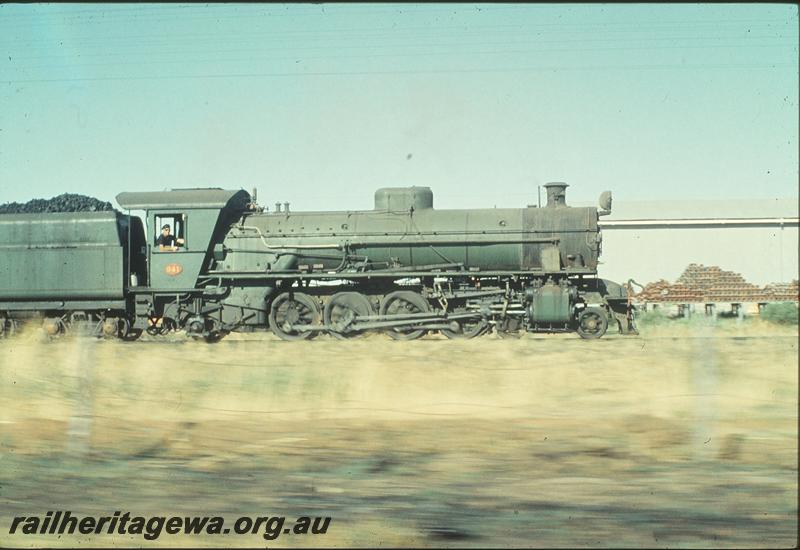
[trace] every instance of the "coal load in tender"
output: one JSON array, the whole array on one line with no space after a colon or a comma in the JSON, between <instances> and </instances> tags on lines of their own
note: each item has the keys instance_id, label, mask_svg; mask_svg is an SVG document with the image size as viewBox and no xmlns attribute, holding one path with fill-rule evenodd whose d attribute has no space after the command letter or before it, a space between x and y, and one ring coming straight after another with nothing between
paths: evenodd
<instances>
[{"instance_id":1,"label":"coal load in tender","mask_svg":"<svg viewBox=\"0 0 800 550\"><path fill-rule=\"evenodd\" d=\"M101 201L95 198L78 194L72 194L67 193L48 199L34 199L25 203L21 203L13 202L0 205L0 214L40 213L67 212L111 211L115 210L110 202Z\"/></svg>"}]
</instances>

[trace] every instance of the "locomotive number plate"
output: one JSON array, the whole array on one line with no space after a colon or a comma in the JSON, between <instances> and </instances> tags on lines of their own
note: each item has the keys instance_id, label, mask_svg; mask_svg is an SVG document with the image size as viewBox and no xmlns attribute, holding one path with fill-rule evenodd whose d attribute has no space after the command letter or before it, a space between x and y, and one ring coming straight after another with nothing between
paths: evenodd
<instances>
[{"instance_id":1,"label":"locomotive number plate","mask_svg":"<svg viewBox=\"0 0 800 550\"><path fill-rule=\"evenodd\" d=\"M176 276L180 274L183 270L182 265L175 263L170 263L165 266L165 273L170 276Z\"/></svg>"}]
</instances>

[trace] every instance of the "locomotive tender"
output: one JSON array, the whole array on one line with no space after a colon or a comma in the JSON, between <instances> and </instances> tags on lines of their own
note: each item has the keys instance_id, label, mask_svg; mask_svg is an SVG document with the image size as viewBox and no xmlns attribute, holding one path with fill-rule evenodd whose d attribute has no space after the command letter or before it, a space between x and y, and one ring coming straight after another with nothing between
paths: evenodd
<instances>
[{"instance_id":1,"label":"locomotive tender","mask_svg":"<svg viewBox=\"0 0 800 550\"><path fill-rule=\"evenodd\" d=\"M379 329L398 340L415 339L435 330L451 338L471 338L494 329L501 336L528 332L576 332L585 339L602 337L610 323L623 334L636 333L627 287L596 277L602 239L597 219L611 210L611 193L601 195L600 208L566 206L564 183L546 184L547 202L545 207L436 210L429 187L383 188L376 191L374 210L304 212L280 211L267 212L244 190L200 189L120 193L116 201L127 211L0 215L0 332L10 334L21 319L42 318L43 328L53 336L76 324L91 327L96 334L135 340L144 331L156 335L181 330L194 337L214 342L232 331L267 329L286 340L310 339L324 332L343 339ZM155 244L162 224L169 224L184 246L165 251ZM140 218L130 215L130 210L145 210L147 231Z\"/></svg>"}]
</instances>

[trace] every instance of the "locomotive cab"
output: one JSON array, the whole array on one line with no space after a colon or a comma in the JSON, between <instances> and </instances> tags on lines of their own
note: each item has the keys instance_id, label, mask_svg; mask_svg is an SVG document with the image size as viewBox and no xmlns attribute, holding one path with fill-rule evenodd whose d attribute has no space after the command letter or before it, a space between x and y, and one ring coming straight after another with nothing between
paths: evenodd
<instances>
[{"instance_id":1,"label":"locomotive cab","mask_svg":"<svg viewBox=\"0 0 800 550\"><path fill-rule=\"evenodd\" d=\"M203 189L178 189L162 192L144 192L122 193L117 196L117 201L123 208L145 210L149 237L146 254L148 267L150 288L159 290L196 289L198 278L207 267L215 243L222 241L227 224L236 219L250 202L250 195L244 190ZM164 225L169 225L175 237L184 241L176 250L161 250L156 243Z\"/></svg>"}]
</instances>

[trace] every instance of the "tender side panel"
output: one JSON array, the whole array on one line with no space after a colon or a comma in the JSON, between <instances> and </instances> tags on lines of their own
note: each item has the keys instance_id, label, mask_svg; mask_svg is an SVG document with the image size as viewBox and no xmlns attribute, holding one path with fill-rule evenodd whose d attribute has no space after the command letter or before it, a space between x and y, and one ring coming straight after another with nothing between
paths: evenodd
<instances>
[{"instance_id":1,"label":"tender side panel","mask_svg":"<svg viewBox=\"0 0 800 550\"><path fill-rule=\"evenodd\" d=\"M123 261L125 249L120 237L120 229L115 212L98 213L69 213L6 215L0 216L0 300L15 301L50 299L64 300L81 299L122 299L124 282Z\"/></svg>"}]
</instances>

